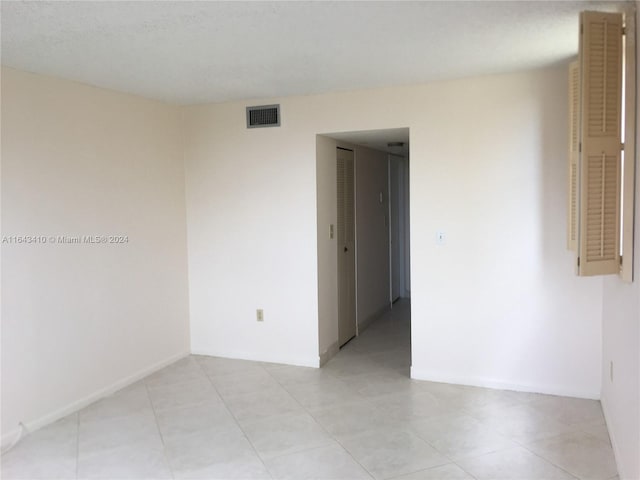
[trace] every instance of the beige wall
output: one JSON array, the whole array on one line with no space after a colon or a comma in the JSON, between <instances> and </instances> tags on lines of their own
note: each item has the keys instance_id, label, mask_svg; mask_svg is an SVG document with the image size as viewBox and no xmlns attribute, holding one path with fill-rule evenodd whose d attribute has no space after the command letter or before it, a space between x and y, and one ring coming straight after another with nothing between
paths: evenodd
<instances>
[{"instance_id":1,"label":"beige wall","mask_svg":"<svg viewBox=\"0 0 640 480\"><path fill-rule=\"evenodd\" d=\"M2 68L2 236L128 235L128 244L2 244L2 438L15 431L20 421L33 428L52 420L189 352L183 150L180 132L180 110L156 102L60 80Z\"/></svg>"},{"instance_id":2,"label":"beige wall","mask_svg":"<svg viewBox=\"0 0 640 480\"><path fill-rule=\"evenodd\" d=\"M403 87L359 91L347 93L269 99L185 108L187 200L192 347L202 353L313 365L333 337L331 321L334 309L331 283L319 284L323 267L333 263L332 248L318 243L318 230L336 205L329 169L317 164L316 153L329 147L316 138L316 134L410 127L411 163L411 267L413 375L419 378L513 388L598 398L601 380L601 338L602 278L575 278L572 254L565 249L567 102L565 67L544 70ZM246 130L245 106L281 103L282 127ZM435 232L447 233L447 246L435 245ZM265 322L255 322L255 308L265 308Z\"/></svg>"}]
</instances>

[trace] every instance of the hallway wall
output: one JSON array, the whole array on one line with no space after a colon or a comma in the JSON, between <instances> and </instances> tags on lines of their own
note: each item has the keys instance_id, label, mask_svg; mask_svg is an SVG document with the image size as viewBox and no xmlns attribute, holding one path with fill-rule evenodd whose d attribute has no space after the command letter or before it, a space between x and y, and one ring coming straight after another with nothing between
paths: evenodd
<instances>
[{"instance_id":1,"label":"hallway wall","mask_svg":"<svg viewBox=\"0 0 640 480\"><path fill-rule=\"evenodd\" d=\"M363 147L356 147L356 213L357 259L357 311L359 331L364 328L381 313L389 308L389 285L390 273L389 250L389 210L388 157L387 153Z\"/></svg>"}]
</instances>

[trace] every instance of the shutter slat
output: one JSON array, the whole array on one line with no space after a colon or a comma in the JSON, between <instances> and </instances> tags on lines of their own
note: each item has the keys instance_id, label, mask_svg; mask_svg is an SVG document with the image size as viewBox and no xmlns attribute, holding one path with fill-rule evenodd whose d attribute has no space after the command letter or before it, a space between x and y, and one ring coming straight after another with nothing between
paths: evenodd
<instances>
[{"instance_id":1,"label":"shutter slat","mask_svg":"<svg viewBox=\"0 0 640 480\"><path fill-rule=\"evenodd\" d=\"M579 269L579 275L595 275L619 272L620 200L620 145L622 76L622 15L597 12L583 12L581 16L582 34L580 45L580 106L583 122L579 133L582 144L582 152L578 158L580 197L578 217L579 227L578 253L581 259Z\"/></svg>"}]
</instances>

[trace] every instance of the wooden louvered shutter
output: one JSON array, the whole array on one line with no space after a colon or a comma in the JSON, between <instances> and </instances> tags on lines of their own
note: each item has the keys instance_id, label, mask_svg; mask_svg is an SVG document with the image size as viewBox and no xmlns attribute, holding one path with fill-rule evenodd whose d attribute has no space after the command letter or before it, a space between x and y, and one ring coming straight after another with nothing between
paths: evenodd
<instances>
[{"instance_id":1,"label":"wooden louvered shutter","mask_svg":"<svg viewBox=\"0 0 640 480\"><path fill-rule=\"evenodd\" d=\"M579 163L580 177L580 202L578 266L579 275L594 275L618 273L620 268L620 177L621 153L622 37L623 15L597 12L582 12L581 19L580 60L581 64L581 140L582 146Z\"/></svg>"},{"instance_id":2,"label":"wooden louvered shutter","mask_svg":"<svg viewBox=\"0 0 640 480\"><path fill-rule=\"evenodd\" d=\"M580 135L579 130L580 124L579 120L580 92L579 88L580 82L579 61L574 61L569 66L569 141L568 164L568 187L567 230L567 248L573 251L577 251L578 227L578 175L579 141Z\"/></svg>"}]
</instances>

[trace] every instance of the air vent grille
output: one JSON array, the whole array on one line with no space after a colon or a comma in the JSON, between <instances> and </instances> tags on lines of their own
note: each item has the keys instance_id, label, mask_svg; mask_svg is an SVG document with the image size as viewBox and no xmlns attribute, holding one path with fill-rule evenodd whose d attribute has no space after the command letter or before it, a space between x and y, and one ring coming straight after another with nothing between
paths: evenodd
<instances>
[{"instance_id":1,"label":"air vent grille","mask_svg":"<svg viewBox=\"0 0 640 480\"><path fill-rule=\"evenodd\" d=\"M255 106L246 108L247 128L273 127L280 126L280 105L266 105L264 106Z\"/></svg>"}]
</instances>

